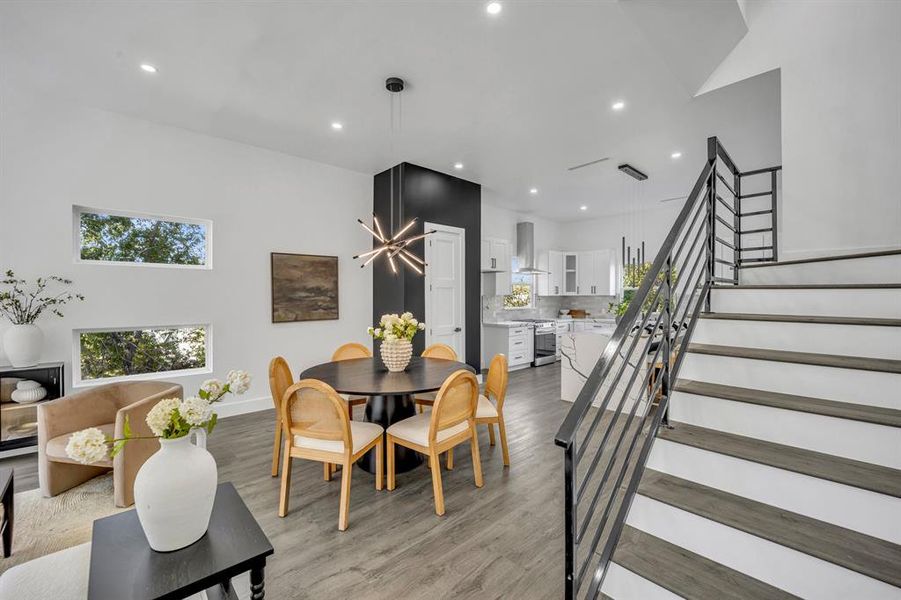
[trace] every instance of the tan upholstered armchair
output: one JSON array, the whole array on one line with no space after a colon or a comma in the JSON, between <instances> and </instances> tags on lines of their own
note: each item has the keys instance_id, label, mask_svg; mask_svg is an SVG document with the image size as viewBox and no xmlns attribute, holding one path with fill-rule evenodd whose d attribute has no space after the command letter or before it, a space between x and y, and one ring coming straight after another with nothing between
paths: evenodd
<instances>
[{"instance_id":1,"label":"tan upholstered armchair","mask_svg":"<svg viewBox=\"0 0 901 600\"><path fill-rule=\"evenodd\" d=\"M163 398L183 397L182 386L170 382L150 381L135 381L102 385L71 394L59 399L38 405L38 447L40 488L43 496L51 497L76 486L111 469L113 470L115 502L120 508L133 505L133 484L137 472L146 460L159 449L159 442L154 439L132 441L114 458L90 465L83 465L67 457L65 448L72 433L90 427L97 427L107 435L117 438L124 436L124 423L127 415L133 436L148 436L152 435L145 421L146 415L153 406Z\"/></svg>"}]
</instances>

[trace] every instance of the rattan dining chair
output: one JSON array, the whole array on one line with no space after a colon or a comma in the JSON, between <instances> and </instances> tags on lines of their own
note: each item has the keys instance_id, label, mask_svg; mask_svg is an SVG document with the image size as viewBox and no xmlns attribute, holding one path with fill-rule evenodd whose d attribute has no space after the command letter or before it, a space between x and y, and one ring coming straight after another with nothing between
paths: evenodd
<instances>
[{"instance_id":1,"label":"rattan dining chair","mask_svg":"<svg viewBox=\"0 0 901 600\"><path fill-rule=\"evenodd\" d=\"M505 355L498 354L493 357L489 366L484 392L479 397L475 420L476 425L484 424L488 426L490 445L495 446L495 438L494 425L497 424L502 451L504 466L510 466L509 455L503 409L508 380L508 364ZM452 467L452 455L448 455L449 462Z\"/></svg>"},{"instance_id":2,"label":"rattan dining chair","mask_svg":"<svg viewBox=\"0 0 901 600\"><path fill-rule=\"evenodd\" d=\"M427 347L420 356L424 357L435 358L455 361L459 359L455 351L451 346L441 343L436 343ZM433 406L437 392L426 392L417 395L414 399L420 413L424 413L424 406Z\"/></svg>"},{"instance_id":3,"label":"rattan dining chair","mask_svg":"<svg viewBox=\"0 0 901 600\"><path fill-rule=\"evenodd\" d=\"M461 369L450 375L439 390L432 410L428 413L418 414L393 424L387 429L387 490L395 490L395 445L400 445L427 456L430 463L436 515L442 516L445 510L439 455L466 441L470 441L475 484L480 489L483 484L475 419L479 390L475 375L469 371Z\"/></svg>"},{"instance_id":4,"label":"rattan dining chair","mask_svg":"<svg viewBox=\"0 0 901 600\"><path fill-rule=\"evenodd\" d=\"M272 477L277 477L279 468L281 447L282 431L280 402L285 392L294 382L293 375L287 362L282 356L277 356L270 361L269 370L269 384L275 411L275 426L273 452L271 473Z\"/></svg>"},{"instance_id":5,"label":"rattan dining chair","mask_svg":"<svg viewBox=\"0 0 901 600\"><path fill-rule=\"evenodd\" d=\"M280 497L278 513L280 517L287 516L291 481L292 459L298 458L342 466L338 529L343 532L348 525L352 468L353 464L370 450L375 448L376 461L375 488L381 491L384 470L383 443L383 429L380 425L363 421L353 421L348 418L345 402L332 387L320 380L304 379L286 389L281 403L282 423L285 438Z\"/></svg>"},{"instance_id":6,"label":"rattan dining chair","mask_svg":"<svg viewBox=\"0 0 901 600\"><path fill-rule=\"evenodd\" d=\"M332 362L362 358L368 358L372 357L372 353L369 348L359 343L353 342L343 344L332 354ZM353 416L353 408L356 406L365 406L367 399L366 397L351 397L342 394L341 396L346 401L348 414L352 420Z\"/></svg>"}]
</instances>

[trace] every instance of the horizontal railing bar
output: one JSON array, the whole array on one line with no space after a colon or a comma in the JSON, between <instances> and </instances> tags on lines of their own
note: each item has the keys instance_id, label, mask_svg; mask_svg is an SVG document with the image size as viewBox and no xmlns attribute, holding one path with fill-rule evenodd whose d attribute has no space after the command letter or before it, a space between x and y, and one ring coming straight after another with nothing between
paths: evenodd
<instances>
[{"instance_id":1,"label":"horizontal railing bar","mask_svg":"<svg viewBox=\"0 0 901 600\"><path fill-rule=\"evenodd\" d=\"M726 227L731 231L734 233L735 232L735 228L721 217L719 215L715 215L716 220Z\"/></svg>"},{"instance_id":2,"label":"horizontal railing bar","mask_svg":"<svg viewBox=\"0 0 901 600\"><path fill-rule=\"evenodd\" d=\"M741 249L742 252L749 251L756 251L772 249L774 247L771 245L762 245L764 246L745 247Z\"/></svg>"},{"instance_id":3,"label":"horizontal railing bar","mask_svg":"<svg viewBox=\"0 0 901 600\"><path fill-rule=\"evenodd\" d=\"M772 226L769 227L761 228L741 231L740 234L743 235L756 233L760 233L769 232L773 230Z\"/></svg>"},{"instance_id":4,"label":"horizontal railing bar","mask_svg":"<svg viewBox=\"0 0 901 600\"><path fill-rule=\"evenodd\" d=\"M738 173L739 177L743 177L750 176L777 171L782 169L782 165L775 166L744 172Z\"/></svg>"},{"instance_id":5,"label":"horizontal railing bar","mask_svg":"<svg viewBox=\"0 0 901 600\"><path fill-rule=\"evenodd\" d=\"M645 279L636 293L624 316L607 345L555 436L555 444L565 447L573 443L575 439L577 428L590 408L613 359L614 350L632 327L640 309L672 249L681 230L697 199L699 194L706 184L714 165L714 161L708 160L692 189L684 206L663 243Z\"/></svg>"},{"instance_id":6,"label":"horizontal railing bar","mask_svg":"<svg viewBox=\"0 0 901 600\"><path fill-rule=\"evenodd\" d=\"M734 285L735 284L735 280L733 278L713 277L713 281L722 283L726 283Z\"/></svg>"},{"instance_id":7,"label":"horizontal railing bar","mask_svg":"<svg viewBox=\"0 0 901 600\"><path fill-rule=\"evenodd\" d=\"M701 214L705 213L705 202L698 202L698 208L693 218L691 223L685 230L685 235L683 236L678 248L671 258L670 263L671 264L677 263L687 240L697 221ZM701 222L701 226L696 234L692 242L692 248L700 232L706 231L706 219Z\"/></svg>"},{"instance_id":8,"label":"horizontal railing bar","mask_svg":"<svg viewBox=\"0 0 901 600\"><path fill-rule=\"evenodd\" d=\"M733 188L717 170L716 175L717 177L729 191L732 195L733 197L737 196L737 195Z\"/></svg>"},{"instance_id":9,"label":"horizontal railing bar","mask_svg":"<svg viewBox=\"0 0 901 600\"><path fill-rule=\"evenodd\" d=\"M735 209L728 204L727 203L719 194L716 194L716 197L719 202L728 210L734 215L738 215Z\"/></svg>"},{"instance_id":10,"label":"horizontal railing bar","mask_svg":"<svg viewBox=\"0 0 901 600\"><path fill-rule=\"evenodd\" d=\"M714 258L715 262L719 264L722 264L727 266L734 267L734 262L732 261L724 260L726 259Z\"/></svg>"},{"instance_id":11,"label":"horizontal railing bar","mask_svg":"<svg viewBox=\"0 0 901 600\"><path fill-rule=\"evenodd\" d=\"M747 217L766 214L772 213L772 209L767 209L763 210L760 210L741 214L740 217Z\"/></svg>"},{"instance_id":12,"label":"horizontal railing bar","mask_svg":"<svg viewBox=\"0 0 901 600\"><path fill-rule=\"evenodd\" d=\"M735 246L731 243L719 237L720 236L715 236L715 240L719 243L724 245L728 247L733 250L735 250Z\"/></svg>"},{"instance_id":13,"label":"horizontal railing bar","mask_svg":"<svg viewBox=\"0 0 901 600\"><path fill-rule=\"evenodd\" d=\"M773 191L771 189L770 191L755 193L743 195L739 195L740 199L748 199L772 195Z\"/></svg>"},{"instance_id":14,"label":"horizontal railing bar","mask_svg":"<svg viewBox=\"0 0 901 600\"><path fill-rule=\"evenodd\" d=\"M741 260L742 264L746 263L769 262L774 262L776 258L772 257L766 257L764 258L746 258Z\"/></svg>"}]
</instances>

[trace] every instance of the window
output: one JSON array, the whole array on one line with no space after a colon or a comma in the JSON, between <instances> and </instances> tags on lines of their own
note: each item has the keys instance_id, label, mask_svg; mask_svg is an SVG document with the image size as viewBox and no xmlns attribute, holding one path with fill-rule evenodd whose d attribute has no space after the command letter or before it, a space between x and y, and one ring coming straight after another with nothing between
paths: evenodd
<instances>
[{"instance_id":1,"label":"window","mask_svg":"<svg viewBox=\"0 0 901 600\"><path fill-rule=\"evenodd\" d=\"M526 308L530 308L534 306L534 275L527 273L516 273L518 267L516 259L514 257L511 287L511 294L504 296L504 309Z\"/></svg>"},{"instance_id":2,"label":"window","mask_svg":"<svg viewBox=\"0 0 901 600\"><path fill-rule=\"evenodd\" d=\"M207 325L179 326L75 331L75 347L76 383L85 383L101 380L105 381L157 375L187 374L210 371L209 333Z\"/></svg>"},{"instance_id":3,"label":"window","mask_svg":"<svg viewBox=\"0 0 901 600\"><path fill-rule=\"evenodd\" d=\"M134 214L85 208L75 206L74 210L75 238L76 242L75 257L78 262L200 268L211 269L211 222L207 221Z\"/></svg>"}]
</instances>

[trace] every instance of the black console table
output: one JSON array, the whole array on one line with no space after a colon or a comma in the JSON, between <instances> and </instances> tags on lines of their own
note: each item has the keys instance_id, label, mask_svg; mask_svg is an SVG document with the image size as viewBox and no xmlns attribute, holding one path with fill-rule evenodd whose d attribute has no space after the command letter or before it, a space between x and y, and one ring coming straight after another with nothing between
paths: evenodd
<instances>
[{"instance_id":1,"label":"black console table","mask_svg":"<svg viewBox=\"0 0 901 600\"><path fill-rule=\"evenodd\" d=\"M64 365L61 361L52 363L44 363L30 367L22 367L0 366L0 452L37 445L37 404L59 398L64 395ZM15 387L16 380L35 380L48 391L46 397L39 401L26 404L20 404L12 401L9 395Z\"/></svg>"},{"instance_id":2,"label":"black console table","mask_svg":"<svg viewBox=\"0 0 901 600\"><path fill-rule=\"evenodd\" d=\"M232 577L250 571L251 600L264 600L264 570L267 557L273 554L273 547L231 483L223 483L218 486L208 532L199 540L186 548L170 552L156 552L150 548L134 510L99 519L94 522L91 551L88 600L178 600L205 590L211 598L236 598L231 582Z\"/></svg>"}]
</instances>

